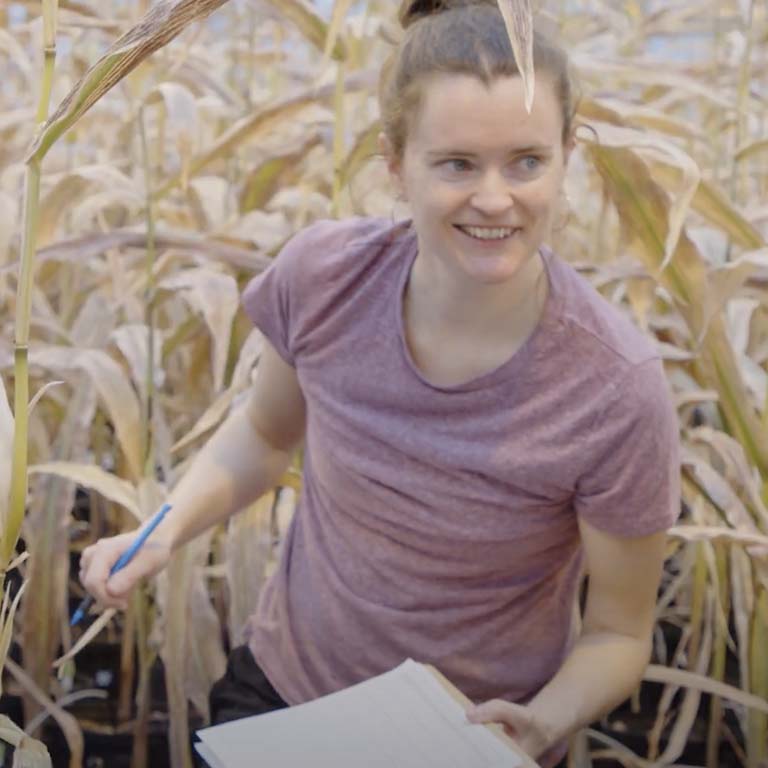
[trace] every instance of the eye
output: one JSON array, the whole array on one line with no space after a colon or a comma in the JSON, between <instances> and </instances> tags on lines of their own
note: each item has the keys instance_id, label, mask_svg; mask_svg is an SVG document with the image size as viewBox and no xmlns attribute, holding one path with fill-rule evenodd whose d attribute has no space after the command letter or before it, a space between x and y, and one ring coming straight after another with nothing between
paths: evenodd
<instances>
[{"instance_id":1,"label":"eye","mask_svg":"<svg viewBox=\"0 0 768 768\"><path fill-rule=\"evenodd\" d=\"M450 158L440 163L449 170L455 172L460 173L471 170L471 163L463 158Z\"/></svg>"},{"instance_id":2,"label":"eye","mask_svg":"<svg viewBox=\"0 0 768 768\"><path fill-rule=\"evenodd\" d=\"M524 170L532 172L538 170L542 163L540 158L534 155L528 155L520 158L519 162Z\"/></svg>"}]
</instances>

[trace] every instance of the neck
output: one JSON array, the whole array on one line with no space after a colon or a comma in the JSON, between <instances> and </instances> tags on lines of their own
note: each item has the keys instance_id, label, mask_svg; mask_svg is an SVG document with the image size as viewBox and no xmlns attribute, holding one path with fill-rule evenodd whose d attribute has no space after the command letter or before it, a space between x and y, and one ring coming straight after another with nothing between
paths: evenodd
<instances>
[{"instance_id":1,"label":"neck","mask_svg":"<svg viewBox=\"0 0 768 768\"><path fill-rule=\"evenodd\" d=\"M406 291L407 312L413 322L439 328L452 335L457 334L463 337L482 334L487 338L489 333L506 337L520 329L526 329L537 322L547 296L546 272L541 255L537 253L524 264L514 278L504 283L490 285L472 282L455 275L422 257L420 252L413 265Z\"/></svg>"}]
</instances>

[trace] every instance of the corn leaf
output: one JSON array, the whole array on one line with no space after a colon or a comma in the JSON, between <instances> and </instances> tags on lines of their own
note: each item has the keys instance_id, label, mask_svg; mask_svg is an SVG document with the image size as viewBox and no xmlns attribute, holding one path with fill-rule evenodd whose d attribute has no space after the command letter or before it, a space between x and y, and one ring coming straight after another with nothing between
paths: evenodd
<instances>
[{"instance_id":1,"label":"corn leaf","mask_svg":"<svg viewBox=\"0 0 768 768\"><path fill-rule=\"evenodd\" d=\"M129 483L92 464L79 464L74 462L56 461L29 466L29 474L52 474L74 482L99 493L107 499L121 505L140 521L143 519L140 512L138 497L135 488Z\"/></svg>"},{"instance_id":2,"label":"corn leaf","mask_svg":"<svg viewBox=\"0 0 768 768\"><path fill-rule=\"evenodd\" d=\"M214 161L228 156L238 147L248 141L252 141L276 131L284 124L301 116L307 109L332 98L334 94L334 85L307 89L298 94L261 109L237 121L218 138L208 150L191 160L189 170L190 176L198 173ZM356 73L345 79L345 91L357 90L364 87L374 79L372 73ZM156 196L161 197L183 181L179 173L167 181L155 192Z\"/></svg>"},{"instance_id":3,"label":"corn leaf","mask_svg":"<svg viewBox=\"0 0 768 768\"><path fill-rule=\"evenodd\" d=\"M309 4L303 0L264 0L270 5L282 16L291 21L307 40L315 46L318 50L323 51L326 46L326 41L329 36L329 28L325 21L321 18ZM339 60L345 59L347 55L347 48L343 40L338 38L333 43L332 53L333 57Z\"/></svg>"},{"instance_id":4,"label":"corn leaf","mask_svg":"<svg viewBox=\"0 0 768 768\"><path fill-rule=\"evenodd\" d=\"M32 362L64 375L85 372L93 383L114 425L118 441L126 459L134 480L138 479L142 474L140 419L140 409L136 395L120 366L102 350L94 349L77 349L51 346L35 348L31 357Z\"/></svg>"},{"instance_id":5,"label":"corn leaf","mask_svg":"<svg viewBox=\"0 0 768 768\"><path fill-rule=\"evenodd\" d=\"M498 0L499 5L510 40L512 48L522 80L524 89L526 110L530 113L532 109L535 93L535 79L533 55L533 19L532 8L530 0Z\"/></svg>"},{"instance_id":6,"label":"corn leaf","mask_svg":"<svg viewBox=\"0 0 768 768\"><path fill-rule=\"evenodd\" d=\"M73 126L98 100L155 51L169 43L192 22L206 17L228 0L180 0L176 3L166 0L155 4L134 27L118 39L98 61L94 63L66 97L42 129L30 150L27 160L41 160L61 135Z\"/></svg>"},{"instance_id":7,"label":"corn leaf","mask_svg":"<svg viewBox=\"0 0 768 768\"><path fill-rule=\"evenodd\" d=\"M52 762L46 747L41 742L34 740L5 715L0 715L0 741L15 748L13 767L22 768L51 768Z\"/></svg>"},{"instance_id":8,"label":"corn leaf","mask_svg":"<svg viewBox=\"0 0 768 768\"><path fill-rule=\"evenodd\" d=\"M184 270L162 281L158 287L167 290L177 290L196 310L201 312L210 331L213 354L211 365L213 376L215 393L219 393L223 388L225 371L231 335L232 323L239 306L239 290L234 277L206 268Z\"/></svg>"}]
</instances>

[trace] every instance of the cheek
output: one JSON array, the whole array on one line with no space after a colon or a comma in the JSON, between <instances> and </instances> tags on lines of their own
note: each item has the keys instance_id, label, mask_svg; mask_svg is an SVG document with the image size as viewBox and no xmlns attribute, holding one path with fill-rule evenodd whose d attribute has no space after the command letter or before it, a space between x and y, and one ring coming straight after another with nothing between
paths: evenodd
<instances>
[{"instance_id":1,"label":"cheek","mask_svg":"<svg viewBox=\"0 0 768 768\"><path fill-rule=\"evenodd\" d=\"M559 181L550 179L541 179L541 180L531 183L520 196L520 199L529 210L543 215L556 209L560 199L560 192L561 186Z\"/></svg>"}]
</instances>

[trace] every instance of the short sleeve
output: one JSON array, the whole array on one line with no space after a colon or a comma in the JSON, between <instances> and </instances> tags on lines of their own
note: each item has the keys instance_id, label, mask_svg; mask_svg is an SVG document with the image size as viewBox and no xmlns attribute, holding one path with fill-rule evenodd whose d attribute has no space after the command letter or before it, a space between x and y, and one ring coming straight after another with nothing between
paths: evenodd
<instances>
[{"instance_id":1,"label":"short sleeve","mask_svg":"<svg viewBox=\"0 0 768 768\"><path fill-rule=\"evenodd\" d=\"M614 391L601 416L595 424L590 443L596 447L594 455L577 484L574 506L576 513L597 528L616 535L641 536L667 529L673 525L680 512L680 472L678 419L661 361L655 358L634 365Z\"/></svg>"},{"instance_id":2,"label":"short sleeve","mask_svg":"<svg viewBox=\"0 0 768 768\"><path fill-rule=\"evenodd\" d=\"M285 362L295 367L295 358L292 342L292 320L295 325L295 314L300 298L301 287L299 281L301 275L303 258L310 247L313 226L299 232L287 242L268 268L250 280L243 293L241 303L247 315L258 329L265 335Z\"/></svg>"}]
</instances>

